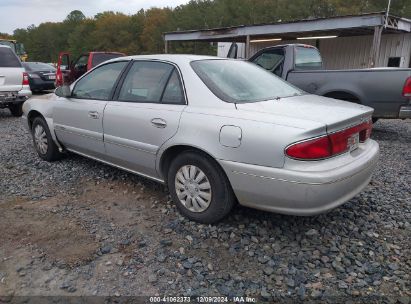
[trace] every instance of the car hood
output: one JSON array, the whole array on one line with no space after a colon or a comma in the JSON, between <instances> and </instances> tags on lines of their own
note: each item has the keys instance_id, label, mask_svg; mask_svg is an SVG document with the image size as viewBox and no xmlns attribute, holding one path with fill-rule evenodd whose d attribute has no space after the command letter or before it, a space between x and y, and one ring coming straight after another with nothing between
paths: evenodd
<instances>
[{"instance_id":1,"label":"car hood","mask_svg":"<svg viewBox=\"0 0 411 304\"><path fill-rule=\"evenodd\" d=\"M372 108L365 106L339 100L313 95L303 95L291 97L283 98L277 100L273 100L242 104L236 104L238 110L243 111L251 111L296 119L321 123L327 126L327 131L330 132L352 125L358 124L370 119L373 112Z\"/></svg>"}]
</instances>

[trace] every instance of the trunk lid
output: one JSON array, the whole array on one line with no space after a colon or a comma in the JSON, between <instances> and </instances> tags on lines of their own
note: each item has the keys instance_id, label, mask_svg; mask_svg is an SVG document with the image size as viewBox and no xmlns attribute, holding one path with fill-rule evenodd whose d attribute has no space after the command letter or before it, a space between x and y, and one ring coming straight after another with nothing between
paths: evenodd
<instances>
[{"instance_id":1,"label":"trunk lid","mask_svg":"<svg viewBox=\"0 0 411 304\"><path fill-rule=\"evenodd\" d=\"M277 116L286 117L320 123L326 125L328 134L333 132L368 121L371 117L373 112L372 108L365 106L315 95L303 95L273 100L260 102L241 104L236 104L238 110L243 111L249 111L261 113L270 114Z\"/></svg>"},{"instance_id":2,"label":"trunk lid","mask_svg":"<svg viewBox=\"0 0 411 304\"><path fill-rule=\"evenodd\" d=\"M34 72L34 74L38 74L41 79L45 81L54 81L56 78L56 72L52 70L48 71L42 71Z\"/></svg>"}]
</instances>

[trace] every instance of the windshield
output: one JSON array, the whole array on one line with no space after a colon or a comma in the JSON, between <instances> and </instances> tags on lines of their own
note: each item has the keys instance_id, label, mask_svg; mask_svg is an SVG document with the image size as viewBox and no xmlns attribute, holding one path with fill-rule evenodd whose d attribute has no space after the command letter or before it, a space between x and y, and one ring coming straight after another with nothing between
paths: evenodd
<instances>
[{"instance_id":1,"label":"windshield","mask_svg":"<svg viewBox=\"0 0 411 304\"><path fill-rule=\"evenodd\" d=\"M255 102L299 95L303 95L303 91L299 90L283 80L262 68L248 62L232 60L202 60L192 62L191 65L194 70L201 79L214 94L222 100L227 102L240 103Z\"/></svg>"},{"instance_id":2,"label":"windshield","mask_svg":"<svg viewBox=\"0 0 411 304\"><path fill-rule=\"evenodd\" d=\"M25 45L21 43L17 43L15 46L16 50L16 54L21 55L22 55L26 54L24 46Z\"/></svg>"},{"instance_id":3,"label":"windshield","mask_svg":"<svg viewBox=\"0 0 411 304\"><path fill-rule=\"evenodd\" d=\"M24 62L23 65L24 66L26 70L33 71L55 71L55 68L52 66L48 64L39 62Z\"/></svg>"}]
</instances>

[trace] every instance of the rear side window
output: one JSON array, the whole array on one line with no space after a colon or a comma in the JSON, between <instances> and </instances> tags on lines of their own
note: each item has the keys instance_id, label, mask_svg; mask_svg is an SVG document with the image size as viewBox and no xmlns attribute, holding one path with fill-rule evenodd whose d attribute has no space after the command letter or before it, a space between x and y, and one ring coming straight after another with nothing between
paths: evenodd
<instances>
[{"instance_id":1,"label":"rear side window","mask_svg":"<svg viewBox=\"0 0 411 304\"><path fill-rule=\"evenodd\" d=\"M2 47L0 47L0 67L22 67L20 60L18 58L10 48Z\"/></svg>"},{"instance_id":2,"label":"rear side window","mask_svg":"<svg viewBox=\"0 0 411 304\"><path fill-rule=\"evenodd\" d=\"M174 67L174 70L163 93L162 101L163 103L174 104L180 104L184 103L184 95L183 90L177 70Z\"/></svg>"},{"instance_id":3,"label":"rear side window","mask_svg":"<svg viewBox=\"0 0 411 304\"><path fill-rule=\"evenodd\" d=\"M183 92L179 76L174 66L170 64L158 62L142 61L133 62L133 65L124 81L123 85L120 91L118 99L121 101L151 103L165 103L178 104L184 102Z\"/></svg>"},{"instance_id":4,"label":"rear side window","mask_svg":"<svg viewBox=\"0 0 411 304\"><path fill-rule=\"evenodd\" d=\"M321 69L322 67L322 59L317 49L310 47L297 47L296 49L295 60L295 68L299 70L314 70Z\"/></svg>"},{"instance_id":5,"label":"rear side window","mask_svg":"<svg viewBox=\"0 0 411 304\"><path fill-rule=\"evenodd\" d=\"M109 54L104 53L100 54L93 54L92 63L92 67L94 67L105 61L116 58L120 57L124 57L123 56L122 54Z\"/></svg>"}]
</instances>

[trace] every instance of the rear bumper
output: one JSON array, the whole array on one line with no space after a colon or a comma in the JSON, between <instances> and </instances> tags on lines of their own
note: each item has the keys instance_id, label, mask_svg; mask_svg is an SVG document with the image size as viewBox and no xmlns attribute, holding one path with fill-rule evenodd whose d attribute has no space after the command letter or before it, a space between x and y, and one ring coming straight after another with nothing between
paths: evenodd
<instances>
[{"instance_id":1,"label":"rear bumper","mask_svg":"<svg viewBox=\"0 0 411 304\"><path fill-rule=\"evenodd\" d=\"M407 106L402 106L400 109L399 114L399 118L402 119L411 118L411 105Z\"/></svg>"},{"instance_id":2,"label":"rear bumper","mask_svg":"<svg viewBox=\"0 0 411 304\"><path fill-rule=\"evenodd\" d=\"M23 89L17 92L0 92L0 108L4 108L9 106L10 105L15 104L19 104L24 102L33 95L30 89Z\"/></svg>"},{"instance_id":3,"label":"rear bumper","mask_svg":"<svg viewBox=\"0 0 411 304\"><path fill-rule=\"evenodd\" d=\"M314 215L326 212L348 201L366 187L378 162L379 152L379 145L374 141L370 140L367 144L366 150L357 158L349 164L324 170L308 171L302 171L263 167L254 165L224 161L220 161L229 179L240 204L254 208L279 213L304 216Z\"/></svg>"}]
</instances>

